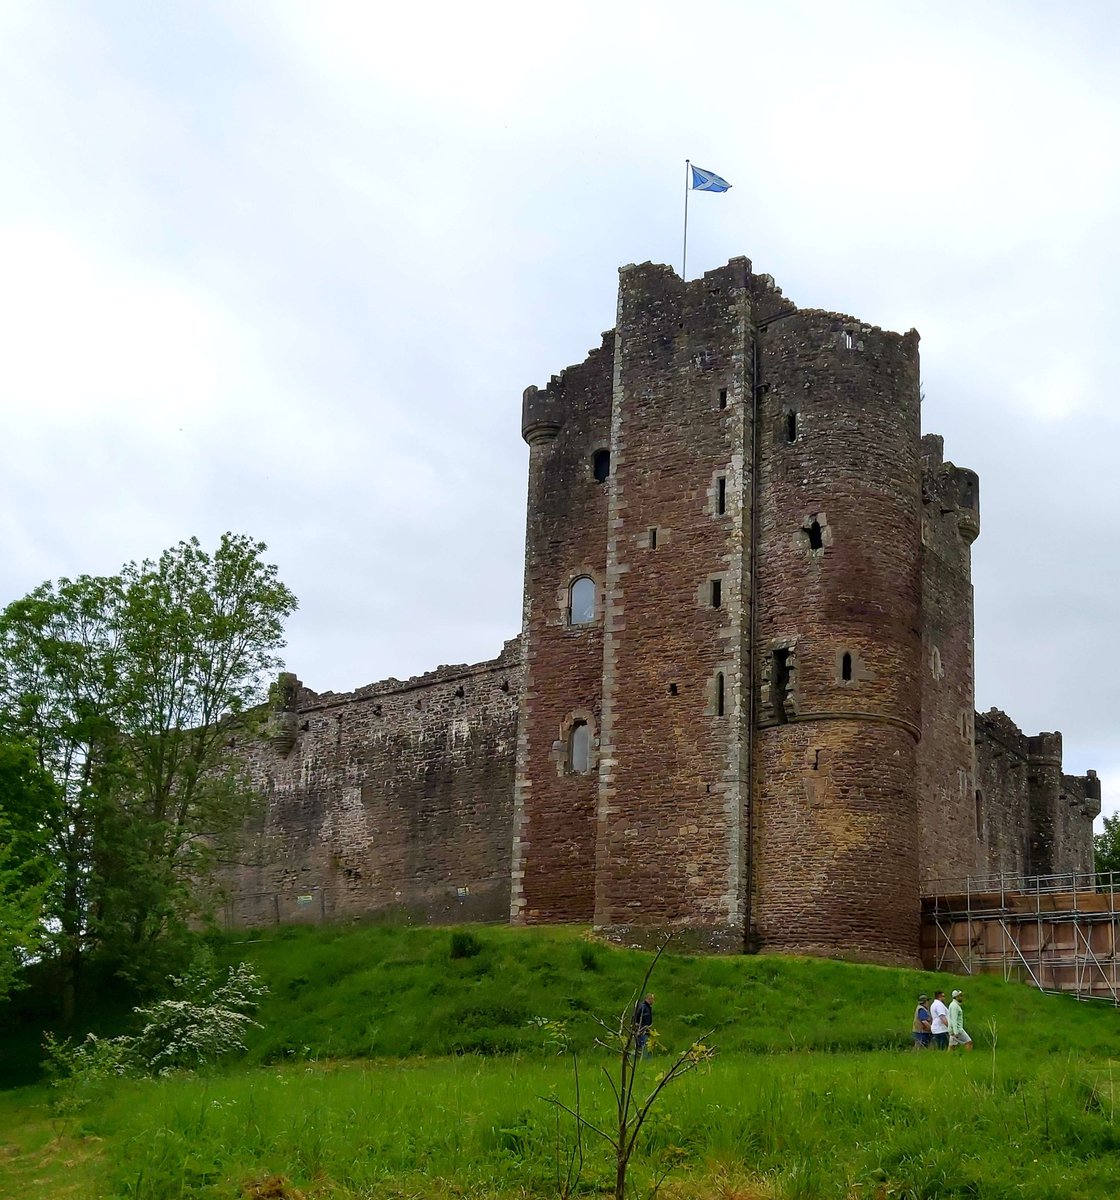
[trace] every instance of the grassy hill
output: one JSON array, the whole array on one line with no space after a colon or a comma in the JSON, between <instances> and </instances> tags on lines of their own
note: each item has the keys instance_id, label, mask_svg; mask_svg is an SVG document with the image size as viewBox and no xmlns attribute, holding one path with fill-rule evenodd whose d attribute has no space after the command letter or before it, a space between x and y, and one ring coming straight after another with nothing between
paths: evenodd
<instances>
[{"instance_id":1,"label":"grassy hill","mask_svg":"<svg viewBox=\"0 0 1120 1200\"><path fill-rule=\"evenodd\" d=\"M609 1019L628 1007L651 956L595 943L577 929L422 929L373 925L345 928L284 928L218 939L219 958L250 961L271 986L245 1061L197 1076L111 1083L75 1117L51 1114L49 1089L41 1086L0 1093L0 1195L49 1198L348 1200L415 1196L501 1198L559 1196L573 1136L571 1122L541 1097L575 1101L571 1059L556 1052L558 1026L580 1052L582 1109L603 1129L611 1122L610 1059L595 1044L595 1014ZM1120 1012L989 978L972 979L830 961L768 957L705 957L667 953L652 980L661 1048L641 1068L640 1086L649 1088L675 1052L711 1029L716 1061L676 1084L652 1115L633 1166L634 1196L647 1196L664 1173L663 1200L784 1200L972 1197L1092 1200L1119 1190ZM966 986L966 1016L978 1050L971 1055L910 1052L909 1028L916 995L935 987ZM613 1168L605 1142L588 1133L576 1194L608 1191ZM104 1004L97 1019L117 1025L123 1014ZM37 1034L9 1030L8 1048Z\"/></svg>"},{"instance_id":2,"label":"grassy hill","mask_svg":"<svg viewBox=\"0 0 1120 1200\"><path fill-rule=\"evenodd\" d=\"M266 1063L289 1058L410 1057L467 1053L500 1054L539 1047L540 1033L530 1022L536 1016L564 1022L577 1049L591 1045L596 1027L592 1016L616 1017L638 987L651 956L590 941L583 930L568 928L521 930L495 926L460 931L373 925L347 928L286 927L222 943L222 955L251 962L273 990L259 1017L264 1027L250 1042L250 1061ZM1002 1043L1053 1048L1055 1022L1061 1023L1061 1048L1096 1053L1119 1052L1117 1012L982 976L964 982L957 976L834 961L766 956L699 956L669 953L663 956L651 984L657 996L656 1023L667 1045L684 1043L711 1029L724 1052L772 1053L797 1049L866 1050L909 1046L913 1011L918 993L967 986L966 1016L978 1043L992 1021Z\"/></svg>"}]
</instances>

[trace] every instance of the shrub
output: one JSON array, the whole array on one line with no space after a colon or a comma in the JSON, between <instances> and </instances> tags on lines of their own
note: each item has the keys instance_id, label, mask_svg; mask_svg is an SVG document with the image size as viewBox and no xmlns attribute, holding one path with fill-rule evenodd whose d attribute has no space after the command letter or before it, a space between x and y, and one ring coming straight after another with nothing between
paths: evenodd
<instances>
[{"instance_id":1,"label":"shrub","mask_svg":"<svg viewBox=\"0 0 1120 1200\"><path fill-rule=\"evenodd\" d=\"M107 1082L124 1077L166 1074L177 1069L194 1069L233 1052L245 1050L244 1037L250 1027L260 1027L251 1016L269 990L245 962L229 968L223 980L215 975L211 956L205 950L185 976L170 978L170 984L182 995L132 1010L145 1021L138 1034L99 1039L92 1033L81 1043L59 1042L48 1032L44 1042L48 1068L62 1094L55 1107L72 1110L94 1098Z\"/></svg>"},{"instance_id":2,"label":"shrub","mask_svg":"<svg viewBox=\"0 0 1120 1200\"><path fill-rule=\"evenodd\" d=\"M450 955L451 960L473 958L481 952L483 946L471 932L464 930L456 930L451 933L450 944Z\"/></svg>"},{"instance_id":3,"label":"shrub","mask_svg":"<svg viewBox=\"0 0 1120 1200\"><path fill-rule=\"evenodd\" d=\"M137 1052L148 1072L157 1074L180 1068L193 1069L235 1051L245 1051L244 1037L250 1027L260 1027L251 1017L268 990L248 965L243 962L229 969L223 982L215 981L208 963L171 982L184 996L178 999L167 999L133 1010L146 1021L135 1041Z\"/></svg>"},{"instance_id":4,"label":"shrub","mask_svg":"<svg viewBox=\"0 0 1120 1200\"><path fill-rule=\"evenodd\" d=\"M600 971L600 966L599 956L594 948L588 944L584 944L579 947L579 958L581 969L588 971Z\"/></svg>"}]
</instances>

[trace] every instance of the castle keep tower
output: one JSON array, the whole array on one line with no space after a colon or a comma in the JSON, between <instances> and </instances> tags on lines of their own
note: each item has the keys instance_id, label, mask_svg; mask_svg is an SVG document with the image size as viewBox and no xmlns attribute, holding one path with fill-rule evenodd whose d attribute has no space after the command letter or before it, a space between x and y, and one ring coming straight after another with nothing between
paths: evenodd
<instances>
[{"instance_id":1,"label":"castle keep tower","mask_svg":"<svg viewBox=\"0 0 1120 1200\"><path fill-rule=\"evenodd\" d=\"M713 948L857 949L872 957L905 958L915 953L918 910L916 743L920 735L918 550L920 495L917 336L886 334L837 315L798 311L744 258L687 285L670 268L644 264L621 272L617 329L590 360L526 395L522 428L531 448L524 631L527 675L521 718L515 811L513 914L524 921L587 918L621 937L672 927Z\"/></svg>"},{"instance_id":2,"label":"castle keep tower","mask_svg":"<svg viewBox=\"0 0 1120 1200\"><path fill-rule=\"evenodd\" d=\"M921 437L918 335L890 333L841 314L799 309L743 257L690 283L650 262L621 270L616 327L585 362L524 393L522 430L531 451L522 646L525 667L516 764L511 912L515 922L581 920L625 941L650 941L667 928L708 949L849 953L880 961L916 961L921 887L978 872L1083 861L1097 781L1062 775L1059 735L1025 738L1003 713L975 719L970 545L980 531L976 474L944 462L941 438Z\"/></svg>"}]
</instances>

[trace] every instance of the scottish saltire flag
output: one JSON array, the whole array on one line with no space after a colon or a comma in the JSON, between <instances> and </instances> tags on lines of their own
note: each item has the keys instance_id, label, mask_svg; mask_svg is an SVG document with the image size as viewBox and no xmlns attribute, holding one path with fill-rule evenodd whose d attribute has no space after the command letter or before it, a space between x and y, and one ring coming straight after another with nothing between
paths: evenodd
<instances>
[{"instance_id":1,"label":"scottish saltire flag","mask_svg":"<svg viewBox=\"0 0 1120 1200\"><path fill-rule=\"evenodd\" d=\"M732 185L722 178L714 173L690 164L692 175L692 190L700 190L714 192L726 192Z\"/></svg>"}]
</instances>

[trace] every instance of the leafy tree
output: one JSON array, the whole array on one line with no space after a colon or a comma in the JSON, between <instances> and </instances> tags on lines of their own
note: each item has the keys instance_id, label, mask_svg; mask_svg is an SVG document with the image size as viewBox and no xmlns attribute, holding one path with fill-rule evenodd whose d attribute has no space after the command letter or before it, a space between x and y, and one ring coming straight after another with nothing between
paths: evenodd
<instances>
[{"instance_id":1,"label":"leafy tree","mask_svg":"<svg viewBox=\"0 0 1120 1200\"><path fill-rule=\"evenodd\" d=\"M1094 836L1095 864L1097 872L1120 872L1120 812L1103 818L1104 829L1101 833Z\"/></svg>"},{"instance_id":2,"label":"leafy tree","mask_svg":"<svg viewBox=\"0 0 1120 1200\"><path fill-rule=\"evenodd\" d=\"M81 960L92 950L110 955L129 976L163 969L157 954L205 906L200 886L228 837L240 826L254 799L229 754L232 721L264 698L264 683L278 667L284 620L296 607L295 598L261 557L265 545L228 533L210 554L194 538L164 552L158 560L127 564L117 576L47 582L0 613L0 722L30 743L58 786L62 802L49 827L51 852L62 874L52 909L63 976L64 1009L70 1009Z\"/></svg>"},{"instance_id":3,"label":"leafy tree","mask_svg":"<svg viewBox=\"0 0 1120 1200\"><path fill-rule=\"evenodd\" d=\"M26 955L41 948L45 940L44 913L54 874L48 855L46 823L57 809L57 794L50 776L40 768L30 748L11 741L0 741L0 1002L6 997L14 985Z\"/></svg>"},{"instance_id":4,"label":"leafy tree","mask_svg":"<svg viewBox=\"0 0 1120 1200\"><path fill-rule=\"evenodd\" d=\"M87 919L91 904L92 860L97 831L103 821L113 766L120 754L114 726L120 655L117 622L121 601L120 580L87 577L44 584L0 613L0 718L7 734L21 737L33 747L40 767L54 779L60 803L42 814L50 852L59 874L48 908L56 929L56 950L63 969L64 1016L71 1016L77 966L87 943Z\"/></svg>"}]
</instances>

